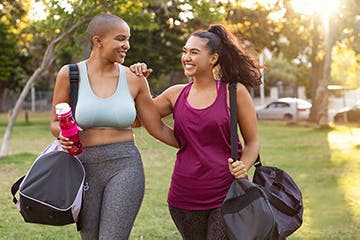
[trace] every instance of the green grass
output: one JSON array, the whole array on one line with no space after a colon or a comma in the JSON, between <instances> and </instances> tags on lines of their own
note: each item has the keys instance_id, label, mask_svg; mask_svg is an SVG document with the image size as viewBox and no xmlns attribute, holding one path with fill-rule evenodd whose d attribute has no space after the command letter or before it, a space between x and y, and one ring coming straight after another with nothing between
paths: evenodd
<instances>
[{"instance_id":1,"label":"green grass","mask_svg":"<svg viewBox=\"0 0 360 240\"><path fill-rule=\"evenodd\" d=\"M304 224L289 239L359 239L360 233L360 159L360 128L340 126L325 130L311 126L299 125L288 126L280 122L259 122L259 128L262 160L264 164L277 166L287 171L295 180L303 192L304 210ZM23 219L12 203L9 188L14 181L25 173L38 153L53 139L49 131L49 114L30 114L30 123L25 124L21 115L14 129L10 144L10 156L0 160L0 239L80 239L74 225L62 227L55 227L24 223ZM135 131L137 144L142 154L146 177L146 188L144 200L132 232L130 239L181 239L171 219L167 209L167 193L174 162L176 150L163 144L152 138L148 134L142 127ZM6 126L6 115L0 115L0 136L3 136Z\"/></svg>"}]
</instances>

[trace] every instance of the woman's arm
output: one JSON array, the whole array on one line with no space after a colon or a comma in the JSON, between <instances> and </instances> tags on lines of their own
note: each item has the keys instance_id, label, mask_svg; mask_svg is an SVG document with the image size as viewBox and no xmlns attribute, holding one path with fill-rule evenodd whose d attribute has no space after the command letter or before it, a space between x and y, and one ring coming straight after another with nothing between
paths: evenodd
<instances>
[{"instance_id":1,"label":"woman's arm","mask_svg":"<svg viewBox=\"0 0 360 240\"><path fill-rule=\"evenodd\" d=\"M137 113L143 125L146 129L152 136L169 145L174 147L178 147L178 143L174 135L173 130L166 125L164 123L161 119L162 117L159 110L155 104L150 93L148 83L144 77L137 77L137 82L139 85L139 90L135 99L136 109L137 109Z\"/></svg>"},{"instance_id":2,"label":"woman's arm","mask_svg":"<svg viewBox=\"0 0 360 240\"><path fill-rule=\"evenodd\" d=\"M56 116L55 109L55 105L62 102L65 102L70 104L70 86L68 74L69 74L69 70L67 66L63 66L59 71L57 75L55 86L53 94L52 108L51 115L51 124L50 129L52 133L55 137L58 137L60 132L60 128L58 120Z\"/></svg>"},{"instance_id":3,"label":"woman's arm","mask_svg":"<svg viewBox=\"0 0 360 240\"><path fill-rule=\"evenodd\" d=\"M180 92L184 86L185 85L177 85L170 87L167 89L154 99L156 106L159 111L162 118L172 113L172 110L176 100ZM153 70L149 68L148 69L146 64L144 63L138 63L131 65L129 68L132 72L138 76L144 76L145 78L149 76L153 71Z\"/></svg>"},{"instance_id":4,"label":"woman's arm","mask_svg":"<svg viewBox=\"0 0 360 240\"><path fill-rule=\"evenodd\" d=\"M253 104L252 99L247 89L241 84L237 84L237 102L238 122L240 129L241 134L244 140L244 148L240 159L232 164L232 159L229 159L229 166L230 170L235 177L240 178L247 177L248 171L255 162L259 152L259 140L257 126L257 120L256 115L255 108Z\"/></svg>"},{"instance_id":5,"label":"woman's arm","mask_svg":"<svg viewBox=\"0 0 360 240\"><path fill-rule=\"evenodd\" d=\"M158 110L159 111L162 118L169 115L173 113L173 108L178 97L182 89L184 88L185 84L180 84L169 87L168 89L167 89L154 99L154 101Z\"/></svg>"},{"instance_id":6,"label":"woman's arm","mask_svg":"<svg viewBox=\"0 0 360 240\"><path fill-rule=\"evenodd\" d=\"M240 159L244 163L247 170L251 169L250 168L256 160L259 152L259 138L258 134L256 113L255 108L250 95L247 89L241 84L237 84L237 102L238 122L240 129L241 134L244 140L244 144L245 146Z\"/></svg>"},{"instance_id":7,"label":"woman's arm","mask_svg":"<svg viewBox=\"0 0 360 240\"><path fill-rule=\"evenodd\" d=\"M69 74L69 70L68 66L63 66L59 71L57 75L54 91L53 95L52 108L51 116L50 129L51 133L56 137L60 139L61 144L64 149L67 150L71 148L73 144L73 142L69 141L70 140L60 135L60 127L59 122L56 115L55 108L56 104L60 103L65 102L70 104L70 89Z\"/></svg>"}]
</instances>

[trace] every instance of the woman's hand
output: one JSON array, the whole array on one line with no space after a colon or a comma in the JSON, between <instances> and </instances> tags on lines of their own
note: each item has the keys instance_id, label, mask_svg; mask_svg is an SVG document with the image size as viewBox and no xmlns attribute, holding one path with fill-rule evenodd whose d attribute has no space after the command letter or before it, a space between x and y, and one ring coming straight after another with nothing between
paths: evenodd
<instances>
[{"instance_id":1,"label":"woman's hand","mask_svg":"<svg viewBox=\"0 0 360 240\"><path fill-rule=\"evenodd\" d=\"M153 70L152 69L148 69L146 64L144 63L138 63L131 65L129 68L130 70L138 76L144 76L146 78L151 74Z\"/></svg>"},{"instance_id":2,"label":"woman's hand","mask_svg":"<svg viewBox=\"0 0 360 240\"><path fill-rule=\"evenodd\" d=\"M60 131L58 138L57 136L58 141L59 140L62 147L65 151L69 151L73 146L74 142L70 141L69 138L67 138L63 136L62 135Z\"/></svg>"},{"instance_id":3,"label":"woman's hand","mask_svg":"<svg viewBox=\"0 0 360 240\"><path fill-rule=\"evenodd\" d=\"M68 151L73 147L74 143L75 142L70 141L70 139L66 137L62 136L61 131L60 132L57 138L59 140L62 147L65 151ZM77 127L79 132L82 131L84 130L78 126Z\"/></svg>"},{"instance_id":4,"label":"woman's hand","mask_svg":"<svg viewBox=\"0 0 360 240\"><path fill-rule=\"evenodd\" d=\"M233 159L231 158L228 159L229 169L231 173L236 179L242 178L246 178L248 177L248 173L245 164L241 161L240 160L233 162Z\"/></svg>"}]
</instances>

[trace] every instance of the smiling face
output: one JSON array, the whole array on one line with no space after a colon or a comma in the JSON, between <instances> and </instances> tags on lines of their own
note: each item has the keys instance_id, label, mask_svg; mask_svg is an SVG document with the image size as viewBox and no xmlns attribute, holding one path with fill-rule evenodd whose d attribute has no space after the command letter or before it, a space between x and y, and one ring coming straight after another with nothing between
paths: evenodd
<instances>
[{"instance_id":1,"label":"smiling face","mask_svg":"<svg viewBox=\"0 0 360 240\"><path fill-rule=\"evenodd\" d=\"M104 36L98 38L97 42L99 47L101 51L101 55L106 59L111 62L117 62L122 64L125 59L126 53L130 48L129 40L130 36L130 29L128 25L124 22L116 22L109 28L110 30L105 33Z\"/></svg>"},{"instance_id":2,"label":"smiling face","mask_svg":"<svg viewBox=\"0 0 360 240\"><path fill-rule=\"evenodd\" d=\"M183 49L183 53L181 59L184 70L184 74L188 77L193 77L197 75L203 74L207 74L212 73L212 70L217 59L217 54L210 54L210 50L207 46L208 39L194 36L191 36L187 41Z\"/></svg>"}]
</instances>

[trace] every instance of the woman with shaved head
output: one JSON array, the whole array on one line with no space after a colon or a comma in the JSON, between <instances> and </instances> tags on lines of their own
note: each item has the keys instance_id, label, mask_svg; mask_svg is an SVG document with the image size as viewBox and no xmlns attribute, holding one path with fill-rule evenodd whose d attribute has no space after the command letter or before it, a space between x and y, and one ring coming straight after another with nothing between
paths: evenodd
<instances>
[{"instance_id":1,"label":"woman with shaved head","mask_svg":"<svg viewBox=\"0 0 360 240\"><path fill-rule=\"evenodd\" d=\"M87 32L92 45L92 50L89 58L78 63L79 71L79 85L78 98L75 116L78 126L84 131L80 131L80 138L85 150L79 156L86 170L86 180L89 187L84 196L83 208L80 215L79 224L82 239L90 240L95 239L128 239L144 195L144 174L141 156L134 142L134 135L131 126L137 116L141 119L142 123L152 136L176 148L178 144L172 130L162 122L160 114L152 100L146 79L135 75L126 67L122 65L129 48L130 28L124 20L116 16L108 14L101 14L94 17L88 25ZM67 150L71 148L73 143L60 134L60 127L55 112L55 105L62 102L70 103L69 67L66 65L61 68L57 76L52 106L52 112L51 131L55 137L59 138L63 148Z\"/></svg>"}]
</instances>

